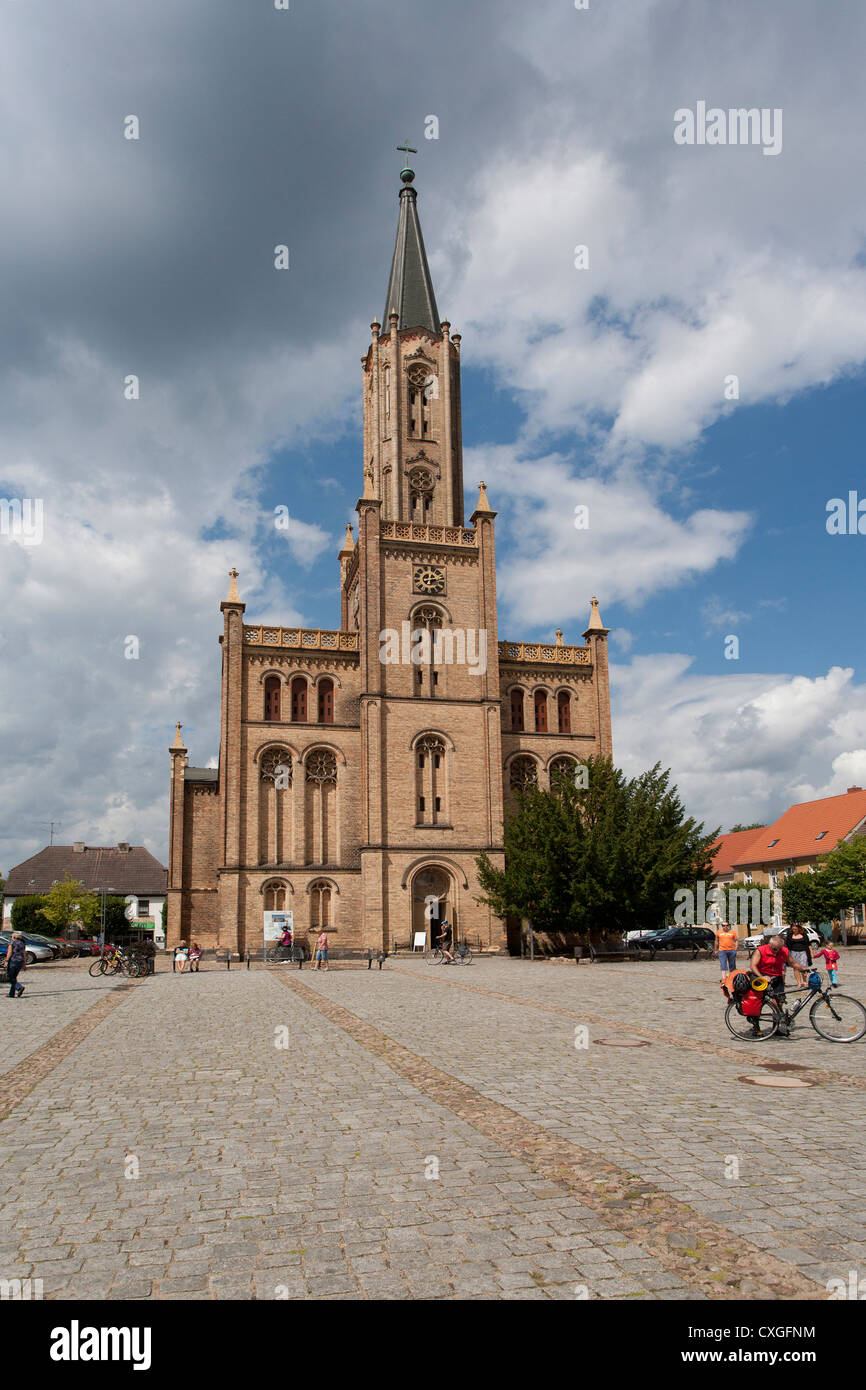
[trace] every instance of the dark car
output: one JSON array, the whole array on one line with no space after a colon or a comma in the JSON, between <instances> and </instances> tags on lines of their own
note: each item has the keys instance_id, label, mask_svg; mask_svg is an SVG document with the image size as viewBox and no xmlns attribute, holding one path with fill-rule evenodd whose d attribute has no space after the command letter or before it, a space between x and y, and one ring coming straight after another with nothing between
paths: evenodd
<instances>
[{"instance_id":1,"label":"dark car","mask_svg":"<svg viewBox=\"0 0 866 1390\"><path fill-rule=\"evenodd\" d=\"M701 952L710 953L714 950L715 939L714 932L708 928L699 926L682 926L668 928L646 934L631 944L637 948L648 950L653 958L658 951L675 950L691 950L694 958Z\"/></svg>"}]
</instances>

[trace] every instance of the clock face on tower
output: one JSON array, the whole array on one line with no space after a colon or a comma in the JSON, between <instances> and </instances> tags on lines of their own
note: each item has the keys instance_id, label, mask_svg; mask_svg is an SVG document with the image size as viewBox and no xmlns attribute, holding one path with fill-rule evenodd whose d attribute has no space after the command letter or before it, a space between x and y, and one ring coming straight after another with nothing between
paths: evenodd
<instances>
[{"instance_id":1,"label":"clock face on tower","mask_svg":"<svg viewBox=\"0 0 866 1390\"><path fill-rule=\"evenodd\" d=\"M414 592L431 595L442 595L445 591L445 573L443 569L431 566L423 566L415 569L413 578L414 580Z\"/></svg>"}]
</instances>

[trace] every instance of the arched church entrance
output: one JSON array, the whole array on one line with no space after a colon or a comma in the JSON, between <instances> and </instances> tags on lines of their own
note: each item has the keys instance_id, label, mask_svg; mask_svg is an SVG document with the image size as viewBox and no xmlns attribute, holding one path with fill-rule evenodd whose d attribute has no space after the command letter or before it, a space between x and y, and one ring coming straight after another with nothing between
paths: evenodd
<instances>
[{"instance_id":1,"label":"arched church entrance","mask_svg":"<svg viewBox=\"0 0 866 1390\"><path fill-rule=\"evenodd\" d=\"M441 920L447 919L456 935L455 905L452 878L447 871L437 866L430 866L422 869L415 875L412 885L412 921L413 943L417 932L426 932L428 947L435 942Z\"/></svg>"}]
</instances>

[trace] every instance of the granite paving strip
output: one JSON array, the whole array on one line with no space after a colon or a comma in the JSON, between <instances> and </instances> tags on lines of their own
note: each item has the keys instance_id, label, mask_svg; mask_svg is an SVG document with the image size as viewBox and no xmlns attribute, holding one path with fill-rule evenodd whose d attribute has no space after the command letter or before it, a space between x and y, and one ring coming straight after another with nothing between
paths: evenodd
<instances>
[{"instance_id":1,"label":"granite paving strip","mask_svg":"<svg viewBox=\"0 0 866 1390\"><path fill-rule=\"evenodd\" d=\"M124 980L112 987L110 993L104 994L81 1015L52 1036L0 1077L0 1120L4 1119L20 1102L87 1038L94 1029L123 1002L129 992L142 981Z\"/></svg>"},{"instance_id":2,"label":"granite paving strip","mask_svg":"<svg viewBox=\"0 0 866 1390\"><path fill-rule=\"evenodd\" d=\"M443 974L440 966L436 974L431 976L434 983L573 1019L585 1024L590 1023L620 1031L624 1029L627 1035L673 1045L678 1048L701 1053L709 1053L724 1060L731 1060L749 1068L755 1066L774 1070L778 1069L778 1058L770 1058L757 1055L758 1044L746 1044L748 1051L668 1032L641 1024L625 1023L623 1019L590 1014L584 1009L577 1011L516 995L472 985ZM798 1065L798 1074L805 1080L828 1083L838 1087L866 1090L866 1078L818 1068L808 1064ZM417 972L391 965L389 969L417 979ZM796 1023L810 1028L808 1021L801 1014Z\"/></svg>"},{"instance_id":3,"label":"granite paving strip","mask_svg":"<svg viewBox=\"0 0 866 1390\"><path fill-rule=\"evenodd\" d=\"M527 1119L438 1068L331 999L293 977L280 976L280 982L430 1098L570 1194L614 1228L611 1235L624 1237L706 1298L751 1297L758 1293L780 1299L826 1299L826 1291L765 1249L761 1249L642 1179L636 1191L633 1180L622 1168Z\"/></svg>"}]
</instances>

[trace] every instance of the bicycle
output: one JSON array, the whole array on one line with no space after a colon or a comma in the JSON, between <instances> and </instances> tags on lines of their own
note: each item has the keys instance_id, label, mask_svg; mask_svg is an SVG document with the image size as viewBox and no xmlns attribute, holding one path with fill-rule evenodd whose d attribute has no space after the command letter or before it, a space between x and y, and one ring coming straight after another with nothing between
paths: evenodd
<instances>
[{"instance_id":1,"label":"bicycle","mask_svg":"<svg viewBox=\"0 0 866 1390\"><path fill-rule=\"evenodd\" d=\"M266 961L270 963L287 962L295 962L298 958L297 953L299 949L293 945L289 945L277 944L278 945L268 947L266 951Z\"/></svg>"},{"instance_id":2,"label":"bicycle","mask_svg":"<svg viewBox=\"0 0 866 1390\"><path fill-rule=\"evenodd\" d=\"M726 1008L725 1021L730 1032L739 1039L749 1041L762 1041L777 1035L789 1037L795 1020L800 1012L811 1002L809 1021L817 1033L827 1041L842 1043L856 1042L866 1035L866 1007L853 997L839 994L833 986L827 985L816 989L807 987L783 992L779 997L767 990L758 1014L750 1017L741 1013L736 1000L731 1000ZM800 993L805 996L790 1010L785 1003L788 992L792 994Z\"/></svg>"},{"instance_id":3,"label":"bicycle","mask_svg":"<svg viewBox=\"0 0 866 1390\"><path fill-rule=\"evenodd\" d=\"M455 945L452 951L453 963L464 965L472 964L472 953L464 942ZM433 946L425 954L425 959L428 964L441 964L447 960L443 947Z\"/></svg>"}]
</instances>

